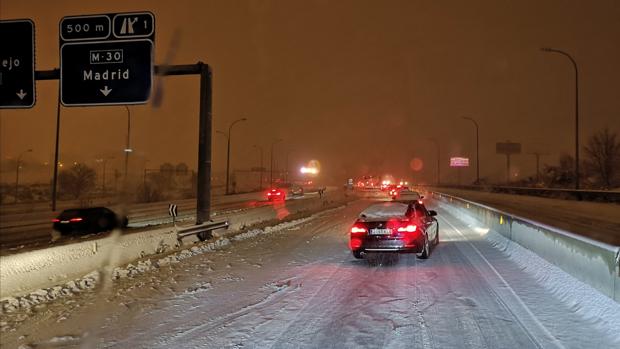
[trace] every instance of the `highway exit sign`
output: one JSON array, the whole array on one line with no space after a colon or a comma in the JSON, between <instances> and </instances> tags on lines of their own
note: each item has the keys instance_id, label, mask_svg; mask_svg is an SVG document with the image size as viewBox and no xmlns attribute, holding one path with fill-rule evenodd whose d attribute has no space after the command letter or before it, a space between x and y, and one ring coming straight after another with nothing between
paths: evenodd
<instances>
[{"instance_id":1,"label":"highway exit sign","mask_svg":"<svg viewBox=\"0 0 620 349\"><path fill-rule=\"evenodd\" d=\"M0 108L29 108L35 105L35 65L34 52L35 38L34 23L30 20L14 20L0 21Z\"/></svg>"},{"instance_id":2,"label":"highway exit sign","mask_svg":"<svg viewBox=\"0 0 620 349\"><path fill-rule=\"evenodd\" d=\"M136 104L146 103L150 96L152 86L155 22L153 14L149 12L137 12L135 13L122 13L63 17L60 23L60 70L61 102L66 106L78 106Z\"/></svg>"}]
</instances>

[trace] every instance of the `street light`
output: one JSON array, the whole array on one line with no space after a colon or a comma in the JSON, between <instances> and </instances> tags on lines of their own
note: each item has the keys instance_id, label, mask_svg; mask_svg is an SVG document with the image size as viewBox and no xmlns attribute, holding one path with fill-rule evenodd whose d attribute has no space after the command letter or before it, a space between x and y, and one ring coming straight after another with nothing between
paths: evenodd
<instances>
[{"instance_id":1,"label":"street light","mask_svg":"<svg viewBox=\"0 0 620 349\"><path fill-rule=\"evenodd\" d=\"M239 122L245 121L248 119L244 118L242 118L234 121L233 121L229 127L227 138L227 154L226 175L226 189L225 191L226 195L230 195L229 188L229 183L230 175L229 177L230 165L230 158L231 136L231 132L234 125Z\"/></svg>"},{"instance_id":2,"label":"street light","mask_svg":"<svg viewBox=\"0 0 620 349\"><path fill-rule=\"evenodd\" d=\"M575 189L579 191L580 185L579 156L579 109L578 76L578 70L577 63L571 55L564 51L558 49L550 48L540 48L544 52L557 53L562 55L568 58L571 62L574 68L575 74Z\"/></svg>"},{"instance_id":3,"label":"street light","mask_svg":"<svg viewBox=\"0 0 620 349\"><path fill-rule=\"evenodd\" d=\"M473 122L476 128L476 179L477 177L475 184L480 184L479 160L479 126L478 124L473 118L469 117L463 116L463 119Z\"/></svg>"},{"instance_id":4,"label":"street light","mask_svg":"<svg viewBox=\"0 0 620 349\"><path fill-rule=\"evenodd\" d=\"M33 151L32 149L28 149L24 151L18 156L16 166L16 172L15 191L15 202L16 204L18 200L18 196L19 176L19 171L21 164L21 159L24 154Z\"/></svg>"},{"instance_id":5,"label":"street light","mask_svg":"<svg viewBox=\"0 0 620 349\"><path fill-rule=\"evenodd\" d=\"M102 191L105 196L106 192L106 178L105 180L106 172L106 165L108 160L114 159L114 157L109 157L105 158L102 158L94 160L99 163L102 163L103 167L102 180Z\"/></svg>"},{"instance_id":6,"label":"street light","mask_svg":"<svg viewBox=\"0 0 620 349\"><path fill-rule=\"evenodd\" d=\"M274 146L274 145L284 140L282 139L277 139L271 143L270 162L270 186L273 187L273 176L274 158L273 154Z\"/></svg>"},{"instance_id":7,"label":"street light","mask_svg":"<svg viewBox=\"0 0 620 349\"><path fill-rule=\"evenodd\" d=\"M429 138L429 141L433 142L435 144L437 151L437 184L439 187L440 183L440 146L436 139L432 138Z\"/></svg>"},{"instance_id":8,"label":"street light","mask_svg":"<svg viewBox=\"0 0 620 349\"><path fill-rule=\"evenodd\" d=\"M263 149L262 147L257 145L253 145L253 147L258 149L260 153L260 174L259 191L262 191L263 175Z\"/></svg>"}]
</instances>

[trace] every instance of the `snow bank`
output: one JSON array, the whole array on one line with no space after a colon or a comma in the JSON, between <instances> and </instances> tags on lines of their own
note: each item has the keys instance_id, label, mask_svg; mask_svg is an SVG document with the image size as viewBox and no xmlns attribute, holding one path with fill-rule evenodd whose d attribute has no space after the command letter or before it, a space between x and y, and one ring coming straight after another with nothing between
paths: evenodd
<instances>
[{"instance_id":1,"label":"snow bank","mask_svg":"<svg viewBox=\"0 0 620 349\"><path fill-rule=\"evenodd\" d=\"M80 277L103 267L113 268L148 255L165 252L177 246L176 234L171 227L124 235L114 233L107 237L100 239L53 247L0 257L0 298L27 293L35 289L55 286Z\"/></svg>"},{"instance_id":2,"label":"snow bank","mask_svg":"<svg viewBox=\"0 0 620 349\"><path fill-rule=\"evenodd\" d=\"M434 198L438 199L442 208L469 223L479 222L484 226L515 242L538 255L547 261L557 266L579 280L591 286L615 301L620 302L620 247L610 245L593 240L553 227L459 198L443 194L435 194Z\"/></svg>"},{"instance_id":3,"label":"snow bank","mask_svg":"<svg viewBox=\"0 0 620 349\"><path fill-rule=\"evenodd\" d=\"M151 270L175 264L190 257L223 248L232 242L228 237L220 237L211 242L201 243L157 259L143 259L148 255L163 253L174 247L179 247L173 227L121 236L113 236L99 240L74 244L2 257L1 281L3 296L0 302L0 310L7 312L22 310L28 311L34 307L61 297L66 297L92 288L100 281L102 266L111 272L112 279L119 279L137 276ZM342 206L325 210L310 216L282 223L262 229L255 229L230 237L236 241L246 240L255 236L293 228L329 212L345 207ZM142 258L138 263L126 263Z\"/></svg>"}]
</instances>

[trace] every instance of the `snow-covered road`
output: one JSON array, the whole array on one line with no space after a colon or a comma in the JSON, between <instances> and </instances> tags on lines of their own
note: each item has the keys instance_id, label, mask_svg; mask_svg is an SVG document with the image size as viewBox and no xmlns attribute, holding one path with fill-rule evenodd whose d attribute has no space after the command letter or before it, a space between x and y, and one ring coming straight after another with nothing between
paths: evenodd
<instances>
[{"instance_id":1,"label":"snow-covered road","mask_svg":"<svg viewBox=\"0 0 620 349\"><path fill-rule=\"evenodd\" d=\"M95 292L87 293L47 306L19 323L15 331L2 333L2 346L106 348L490 348L611 348L620 346L620 305L571 277L524 249L481 227L469 226L439 208L440 243L427 261L416 259L414 255L404 255L393 265L369 266L364 260L354 260L347 248L347 232L355 218L371 202L357 201L342 209L328 211L298 225L230 243L225 249L196 256L132 279L126 279Z\"/></svg>"}]
</instances>

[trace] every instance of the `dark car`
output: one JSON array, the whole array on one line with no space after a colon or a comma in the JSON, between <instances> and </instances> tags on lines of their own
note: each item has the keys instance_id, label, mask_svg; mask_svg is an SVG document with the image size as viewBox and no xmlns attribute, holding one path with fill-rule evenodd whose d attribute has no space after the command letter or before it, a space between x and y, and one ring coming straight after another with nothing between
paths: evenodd
<instances>
[{"instance_id":1,"label":"dark car","mask_svg":"<svg viewBox=\"0 0 620 349\"><path fill-rule=\"evenodd\" d=\"M271 201L284 201L286 198L286 193L283 189L279 188L273 188L269 190L268 190L266 195L268 200Z\"/></svg>"},{"instance_id":2,"label":"dark car","mask_svg":"<svg viewBox=\"0 0 620 349\"><path fill-rule=\"evenodd\" d=\"M428 258L431 248L439 242L438 223L434 217L437 213L433 210L428 211L420 201L402 202L393 201L375 204L364 210L351 228L349 246L355 258L361 259L368 253L372 252L387 253L393 252L400 253L416 253L419 258Z\"/></svg>"},{"instance_id":3,"label":"dark car","mask_svg":"<svg viewBox=\"0 0 620 349\"><path fill-rule=\"evenodd\" d=\"M126 217L121 217L106 207L95 207L91 208L68 209L61 212L59 216L53 220L53 229L63 234L77 233L82 234L98 233L112 230L118 228L123 228L127 226L128 221Z\"/></svg>"},{"instance_id":4,"label":"dark car","mask_svg":"<svg viewBox=\"0 0 620 349\"><path fill-rule=\"evenodd\" d=\"M289 194L292 196L303 196L304 194L304 190L301 186L293 184L288 189Z\"/></svg>"}]
</instances>

